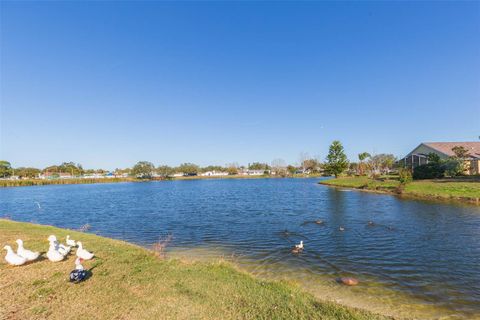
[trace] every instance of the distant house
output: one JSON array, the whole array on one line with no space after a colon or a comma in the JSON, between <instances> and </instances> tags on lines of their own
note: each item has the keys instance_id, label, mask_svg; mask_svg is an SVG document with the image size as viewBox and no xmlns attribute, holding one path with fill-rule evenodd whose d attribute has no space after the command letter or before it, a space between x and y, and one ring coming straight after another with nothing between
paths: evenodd
<instances>
[{"instance_id":1,"label":"distant house","mask_svg":"<svg viewBox=\"0 0 480 320\"><path fill-rule=\"evenodd\" d=\"M69 179L73 177L70 173L66 173L50 172L46 172L40 175L39 176L40 179Z\"/></svg>"},{"instance_id":2,"label":"distant house","mask_svg":"<svg viewBox=\"0 0 480 320\"><path fill-rule=\"evenodd\" d=\"M106 177L102 174L98 173L91 173L89 174L84 174L82 177L85 179L102 179Z\"/></svg>"},{"instance_id":3,"label":"distant house","mask_svg":"<svg viewBox=\"0 0 480 320\"><path fill-rule=\"evenodd\" d=\"M175 173L171 176L174 177L183 177L184 175L185 174L181 172L179 173Z\"/></svg>"},{"instance_id":4,"label":"distant house","mask_svg":"<svg viewBox=\"0 0 480 320\"><path fill-rule=\"evenodd\" d=\"M413 169L418 166L428 163L428 154L433 153L437 155L442 159L446 159L455 155L451 148L458 146L464 147L468 152L468 158L466 159L467 167L466 174L480 174L480 142L426 142L422 143L413 150L404 158L400 161L403 161L405 166Z\"/></svg>"},{"instance_id":5,"label":"distant house","mask_svg":"<svg viewBox=\"0 0 480 320\"><path fill-rule=\"evenodd\" d=\"M228 174L228 172L223 172L212 170L214 171L208 171L200 174L200 176L227 176Z\"/></svg>"},{"instance_id":6,"label":"distant house","mask_svg":"<svg viewBox=\"0 0 480 320\"><path fill-rule=\"evenodd\" d=\"M267 170L254 170L248 169L240 172L241 175L257 176L264 175L266 171L267 172L270 172Z\"/></svg>"}]
</instances>

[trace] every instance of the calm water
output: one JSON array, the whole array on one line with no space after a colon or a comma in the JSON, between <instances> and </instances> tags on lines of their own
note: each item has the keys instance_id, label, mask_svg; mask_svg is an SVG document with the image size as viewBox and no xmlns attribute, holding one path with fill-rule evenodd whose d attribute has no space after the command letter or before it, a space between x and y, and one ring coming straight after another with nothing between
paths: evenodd
<instances>
[{"instance_id":1,"label":"calm water","mask_svg":"<svg viewBox=\"0 0 480 320\"><path fill-rule=\"evenodd\" d=\"M87 223L93 227L88 231L148 246L167 234L174 234L170 249L172 255L185 255L201 259L222 256L232 259L242 267L263 277L293 279L315 294L355 306L365 307L381 313L424 318L475 318L480 316L480 207L398 199L392 196L341 190L318 185L318 179L254 179L250 180L206 180L28 187L0 189L0 216L9 216L14 220L35 222L69 228L78 228ZM356 287L344 287L334 281L337 276L356 276L362 282ZM288 249L300 240L304 240L305 250L301 255L292 255ZM318 219L325 220L324 226L308 222ZM368 226L369 219L375 222L375 226ZM338 231L341 225L346 231Z\"/></svg>"}]
</instances>

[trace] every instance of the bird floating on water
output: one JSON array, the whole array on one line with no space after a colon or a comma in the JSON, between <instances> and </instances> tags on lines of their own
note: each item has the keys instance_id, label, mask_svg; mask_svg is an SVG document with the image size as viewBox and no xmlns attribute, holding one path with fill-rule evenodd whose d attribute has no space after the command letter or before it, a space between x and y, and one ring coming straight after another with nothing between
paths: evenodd
<instances>
[{"instance_id":1,"label":"bird floating on water","mask_svg":"<svg viewBox=\"0 0 480 320\"><path fill-rule=\"evenodd\" d=\"M75 268L70 274L70 282L77 283L84 281L87 275L86 269L85 271L84 268L81 263L82 263L83 259L78 257L75 261Z\"/></svg>"},{"instance_id":2,"label":"bird floating on water","mask_svg":"<svg viewBox=\"0 0 480 320\"><path fill-rule=\"evenodd\" d=\"M345 228L341 226L339 227L339 231L345 231Z\"/></svg>"},{"instance_id":3,"label":"bird floating on water","mask_svg":"<svg viewBox=\"0 0 480 320\"><path fill-rule=\"evenodd\" d=\"M302 252L304 248L303 241L303 240L298 244L297 244L292 248L291 252L296 254Z\"/></svg>"},{"instance_id":4,"label":"bird floating on water","mask_svg":"<svg viewBox=\"0 0 480 320\"><path fill-rule=\"evenodd\" d=\"M375 225L373 221L368 221L368 225L370 226L374 226Z\"/></svg>"},{"instance_id":5,"label":"bird floating on water","mask_svg":"<svg viewBox=\"0 0 480 320\"><path fill-rule=\"evenodd\" d=\"M303 249L304 248L303 241L303 240L298 244L294 246L299 249Z\"/></svg>"},{"instance_id":6,"label":"bird floating on water","mask_svg":"<svg viewBox=\"0 0 480 320\"><path fill-rule=\"evenodd\" d=\"M322 220L316 220L315 223L318 224L322 224L325 222Z\"/></svg>"},{"instance_id":7,"label":"bird floating on water","mask_svg":"<svg viewBox=\"0 0 480 320\"><path fill-rule=\"evenodd\" d=\"M6 262L11 265L15 266L19 266L25 264L27 261L27 259L15 253L11 247L12 246L7 245L3 247L5 248L3 249L7 250L7 253L5 257Z\"/></svg>"},{"instance_id":8,"label":"bird floating on water","mask_svg":"<svg viewBox=\"0 0 480 320\"><path fill-rule=\"evenodd\" d=\"M37 259L40 255L40 253L39 252L35 252L25 249L23 245L23 241L21 239L17 239L16 242L18 246L17 251L17 253L18 255L27 259L27 261L33 261Z\"/></svg>"},{"instance_id":9,"label":"bird floating on water","mask_svg":"<svg viewBox=\"0 0 480 320\"><path fill-rule=\"evenodd\" d=\"M93 258L94 256L94 254L88 251L83 248L82 242L78 241L77 242L78 248L76 253L77 257L81 258L85 260L89 260Z\"/></svg>"}]
</instances>

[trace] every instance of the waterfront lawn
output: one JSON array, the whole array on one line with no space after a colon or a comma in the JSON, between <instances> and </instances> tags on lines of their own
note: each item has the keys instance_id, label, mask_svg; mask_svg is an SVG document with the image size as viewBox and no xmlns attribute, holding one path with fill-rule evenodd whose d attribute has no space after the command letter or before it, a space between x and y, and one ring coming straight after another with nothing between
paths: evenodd
<instances>
[{"instance_id":1,"label":"waterfront lawn","mask_svg":"<svg viewBox=\"0 0 480 320\"><path fill-rule=\"evenodd\" d=\"M379 179L373 179L363 176L361 177L343 177L336 179L326 180L319 182L322 184L342 187L353 188L376 191L381 191L395 193L400 193L403 195L427 198L452 199L463 200L471 202L477 202L480 197L480 180L475 178L469 178L426 180L419 180L408 183L400 192L398 177L391 176L383 177Z\"/></svg>"},{"instance_id":2,"label":"waterfront lawn","mask_svg":"<svg viewBox=\"0 0 480 320\"><path fill-rule=\"evenodd\" d=\"M368 177L364 176L358 177L341 177L336 179L324 180L319 183L323 184L350 188L354 188L371 190L386 191L393 191L397 189L400 184L398 180L391 176L389 176L379 179L372 179Z\"/></svg>"},{"instance_id":3,"label":"waterfront lawn","mask_svg":"<svg viewBox=\"0 0 480 320\"><path fill-rule=\"evenodd\" d=\"M68 276L74 265L74 255L62 262L56 263L43 260L19 267L8 266L2 259L0 263L0 318L13 319L220 319L379 319L380 317L369 313L318 300L292 283L264 281L237 270L231 265L224 262L207 263L158 258L153 252L131 244L98 236L50 227L10 221L0 219L0 243L2 247L7 244L13 245L16 238L23 239L27 248L40 251L48 249L47 236L54 233L61 240L68 234L76 240L82 240L85 247L95 252L96 259L84 262L84 266L92 271L92 277L79 284L68 283Z\"/></svg>"},{"instance_id":4,"label":"waterfront lawn","mask_svg":"<svg viewBox=\"0 0 480 320\"><path fill-rule=\"evenodd\" d=\"M478 199L480 198L480 181L471 181L433 180L429 180L427 181L416 181L406 186L405 191L407 194L422 195L443 198L455 198Z\"/></svg>"}]
</instances>

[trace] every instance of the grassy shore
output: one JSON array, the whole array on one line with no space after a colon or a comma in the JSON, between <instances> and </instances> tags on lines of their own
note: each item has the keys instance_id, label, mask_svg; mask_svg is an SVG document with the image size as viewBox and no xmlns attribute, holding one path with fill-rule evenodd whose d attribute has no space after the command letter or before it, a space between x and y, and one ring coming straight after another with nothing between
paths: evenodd
<instances>
[{"instance_id":1,"label":"grassy shore","mask_svg":"<svg viewBox=\"0 0 480 320\"><path fill-rule=\"evenodd\" d=\"M102 179L94 178L85 178L87 179L79 178L74 178L70 179L50 179L46 180L42 179L37 179L15 180L0 180L0 187L8 187L31 186L52 185L75 184L82 184L105 183L127 182L138 181L142 181L132 178L106 178Z\"/></svg>"},{"instance_id":2,"label":"grassy shore","mask_svg":"<svg viewBox=\"0 0 480 320\"><path fill-rule=\"evenodd\" d=\"M280 177L265 175L256 176L242 175L228 175L226 176L195 176L173 177L165 179L147 179L125 178L107 178L101 179L89 178L85 179L81 178L67 179L53 179L49 180L37 179L15 180L0 180L0 187L10 187L31 186L52 185L75 184L113 183L120 182L140 182L164 180L200 180L223 179L247 179L270 178L282 178ZM294 175L290 178L298 178L319 177L319 175Z\"/></svg>"},{"instance_id":3,"label":"grassy shore","mask_svg":"<svg viewBox=\"0 0 480 320\"><path fill-rule=\"evenodd\" d=\"M453 179L424 180L414 181L407 184L401 188L397 177L391 176L379 179L373 179L366 177L343 177L335 179L321 181L320 183L326 185L350 188L359 189L370 191L397 194L404 196L432 199L452 200L477 204L480 204L480 180L475 178Z\"/></svg>"},{"instance_id":4,"label":"grassy shore","mask_svg":"<svg viewBox=\"0 0 480 320\"><path fill-rule=\"evenodd\" d=\"M96 259L84 262L84 266L92 271L92 277L79 284L68 283L68 276L74 265L74 255L62 262L54 263L43 260L19 267L8 266L2 259L0 263L0 319L212 319L380 319L381 317L367 312L349 308L332 303L319 301L292 283L264 281L236 269L226 262L209 263L160 258L153 252L131 244L88 234L47 226L43 226L0 219L0 245L13 244L16 238L23 239L27 248L44 252L47 247L47 236L54 233L61 240L68 234L74 239L82 240L86 248L95 252Z\"/></svg>"}]
</instances>

